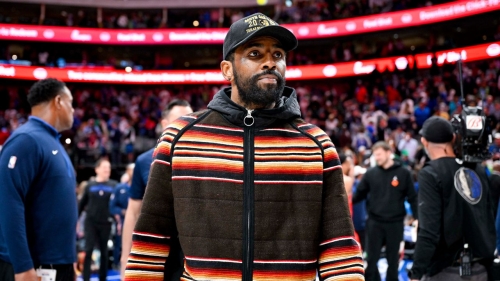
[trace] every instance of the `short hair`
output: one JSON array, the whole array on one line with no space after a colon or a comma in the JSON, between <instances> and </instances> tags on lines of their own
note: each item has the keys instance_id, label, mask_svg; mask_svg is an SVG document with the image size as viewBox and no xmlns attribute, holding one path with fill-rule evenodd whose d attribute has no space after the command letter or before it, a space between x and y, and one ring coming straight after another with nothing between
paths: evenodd
<instances>
[{"instance_id":1,"label":"short hair","mask_svg":"<svg viewBox=\"0 0 500 281\"><path fill-rule=\"evenodd\" d=\"M31 107L47 102L48 102L54 98L66 87L65 83L59 80L52 78L43 79L36 82L30 89L27 98L29 103Z\"/></svg>"},{"instance_id":2,"label":"short hair","mask_svg":"<svg viewBox=\"0 0 500 281\"><path fill-rule=\"evenodd\" d=\"M372 147L372 151L375 151L377 149L382 149L386 151L392 151L391 147L387 142L383 141L377 141Z\"/></svg>"},{"instance_id":3,"label":"short hair","mask_svg":"<svg viewBox=\"0 0 500 281\"><path fill-rule=\"evenodd\" d=\"M105 157L101 157L103 158L100 158L96 161L95 166L95 168L99 168L101 164L105 161L109 162L109 159Z\"/></svg>"},{"instance_id":4,"label":"short hair","mask_svg":"<svg viewBox=\"0 0 500 281\"><path fill-rule=\"evenodd\" d=\"M235 55L235 50L233 50L228 54L227 55L225 59L227 61L231 61L229 62L234 63Z\"/></svg>"},{"instance_id":5,"label":"short hair","mask_svg":"<svg viewBox=\"0 0 500 281\"><path fill-rule=\"evenodd\" d=\"M190 107L190 105L186 100L180 99L174 99L166 106L162 112L162 119L166 119L170 113L172 109L176 106L179 106Z\"/></svg>"}]
</instances>

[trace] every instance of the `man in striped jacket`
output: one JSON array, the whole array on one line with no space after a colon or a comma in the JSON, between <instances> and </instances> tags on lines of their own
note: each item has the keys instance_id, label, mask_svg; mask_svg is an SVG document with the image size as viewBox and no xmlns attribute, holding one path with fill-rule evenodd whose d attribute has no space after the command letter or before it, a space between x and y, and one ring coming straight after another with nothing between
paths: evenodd
<instances>
[{"instance_id":1,"label":"man in striped jacket","mask_svg":"<svg viewBox=\"0 0 500 281\"><path fill-rule=\"evenodd\" d=\"M126 269L125 280L163 280L163 268L169 256L169 242L172 237L178 237L185 256L183 280L315 280L318 273L320 280L363 280L363 265L359 245L353 238L353 228L348 208L339 157L329 137L320 129L300 119L300 110L294 89L285 86L286 53L297 46L297 40L293 34L261 13L243 18L232 25L224 41L221 69L224 77L231 82L231 87L222 90L216 94L206 110L182 117L168 127L158 141L140 216L134 231L133 244Z\"/></svg>"}]
</instances>

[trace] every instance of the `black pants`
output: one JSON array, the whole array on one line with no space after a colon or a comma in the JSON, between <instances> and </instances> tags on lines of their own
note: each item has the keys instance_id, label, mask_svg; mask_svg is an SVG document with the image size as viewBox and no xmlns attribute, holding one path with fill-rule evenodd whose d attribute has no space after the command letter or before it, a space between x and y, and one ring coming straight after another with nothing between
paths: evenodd
<instances>
[{"instance_id":1,"label":"black pants","mask_svg":"<svg viewBox=\"0 0 500 281\"><path fill-rule=\"evenodd\" d=\"M100 224L96 223L92 220L86 219L84 224L85 240L85 254L83 274L83 281L90 281L91 270L92 254L96 241L101 254L100 260L99 275L99 281L106 281L108 268L108 248L107 246L111 230L111 223Z\"/></svg>"},{"instance_id":2,"label":"black pants","mask_svg":"<svg viewBox=\"0 0 500 281\"><path fill-rule=\"evenodd\" d=\"M64 264L62 265L35 265L35 268L54 269L56 270L56 281L75 281L75 274L73 264ZM15 281L15 275L12 264L0 260L0 280L5 281Z\"/></svg>"},{"instance_id":3,"label":"black pants","mask_svg":"<svg viewBox=\"0 0 500 281\"><path fill-rule=\"evenodd\" d=\"M398 281L399 253L400 244L403 240L404 226L402 221L390 223L374 221L368 218L366 226L366 242L367 264L365 275L366 281L379 281L381 280L377 265L380 258L381 249L384 244L386 245L386 256L388 267L386 281Z\"/></svg>"},{"instance_id":4,"label":"black pants","mask_svg":"<svg viewBox=\"0 0 500 281\"><path fill-rule=\"evenodd\" d=\"M356 230L357 234L358 234L362 250L363 251L365 251L366 245L366 234L364 229L362 230Z\"/></svg>"},{"instance_id":5,"label":"black pants","mask_svg":"<svg viewBox=\"0 0 500 281\"><path fill-rule=\"evenodd\" d=\"M184 255L178 237L172 237L170 245L170 252L169 257L165 265L164 274L164 281L179 281L181 277L184 272Z\"/></svg>"},{"instance_id":6,"label":"black pants","mask_svg":"<svg viewBox=\"0 0 500 281\"><path fill-rule=\"evenodd\" d=\"M2 260L0 260L0 280L5 281L14 281L15 279L15 275L13 267L11 264L6 262Z\"/></svg>"}]
</instances>

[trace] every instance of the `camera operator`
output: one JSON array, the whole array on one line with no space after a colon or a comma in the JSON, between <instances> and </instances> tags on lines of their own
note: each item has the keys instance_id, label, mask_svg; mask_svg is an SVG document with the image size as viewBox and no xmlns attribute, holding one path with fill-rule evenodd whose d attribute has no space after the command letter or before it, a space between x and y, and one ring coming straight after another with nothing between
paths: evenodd
<instances>
[{"instance_id":1,"label":"camera operator","mask_svg":"<svg viewBox=\"0 0 500 281\"><path fill-rule=\"evenodd\" d=\"M487 271L494 257L495 243L494 217L492 203L489 193L488 180L483 168L475 164L460 165L454 152L453 144L455 140L455 134L451 123L445 119L436 116L428 119L423 125L421 132L423 145L431 160L424 167L418 175L419 189L418 199L419 205L418 211L419 227L414 257L414 263L410 275L412 280L438 281L443 280L449 281L460 280L489 280Z\"/></svg>"}]
</instances>

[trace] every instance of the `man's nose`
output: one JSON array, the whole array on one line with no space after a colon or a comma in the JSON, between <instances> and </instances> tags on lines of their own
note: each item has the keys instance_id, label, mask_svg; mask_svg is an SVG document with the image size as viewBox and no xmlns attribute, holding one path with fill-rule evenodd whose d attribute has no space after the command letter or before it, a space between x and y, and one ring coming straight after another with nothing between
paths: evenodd
<instances>
[{"instance_id":1,"label":"man's nose","mask_svg":"<svg viewBox=\"0 0 500 281\"><path fill-rule=\"evenodd\" d=\"M276 67L276 62L273 56L272 57L272 52L271 54L270 52L266 54L264 58L263 66L262 68L267 70L268 69L275 70L277 66Z\"/></svg>"}]
</instances>

